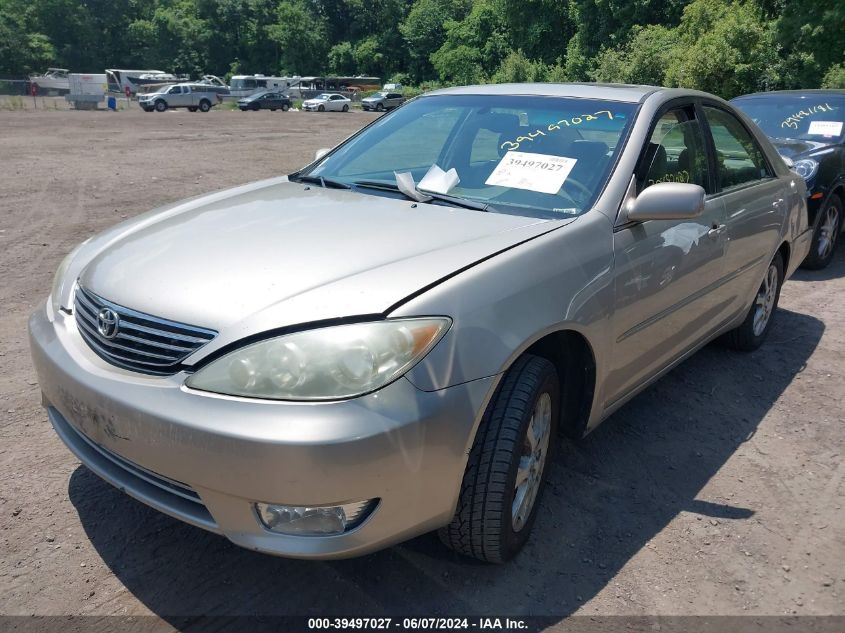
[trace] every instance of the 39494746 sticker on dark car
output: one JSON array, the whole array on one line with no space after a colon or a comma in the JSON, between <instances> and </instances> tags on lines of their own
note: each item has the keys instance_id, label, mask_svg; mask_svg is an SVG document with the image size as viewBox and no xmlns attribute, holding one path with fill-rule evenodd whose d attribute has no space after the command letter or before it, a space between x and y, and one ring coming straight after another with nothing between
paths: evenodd
<instances>
[{"instance_id":1,"label":"39494746 sticker on dark car","mask_svg":"<svg viewBox=\"0 0 845 633\"><path fill-rule=\"evenodd\" d=\"M830 262L845 225L842 214L845 207L845 90L806 90L802 91L778 91L746 95L733 99L732 103L749 117L767 134L778 151L807 183L809 223L814 227L813 242L809 253L803 264L805 268L818 269L826 267Z\"/></svg>"}]
</instances>

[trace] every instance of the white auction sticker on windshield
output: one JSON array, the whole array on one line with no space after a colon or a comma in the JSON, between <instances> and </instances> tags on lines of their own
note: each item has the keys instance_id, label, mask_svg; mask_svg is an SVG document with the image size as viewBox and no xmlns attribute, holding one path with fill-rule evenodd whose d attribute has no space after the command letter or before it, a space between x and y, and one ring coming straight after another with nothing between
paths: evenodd
<instances>
[{"instance_id":1,"label":"white auction sticker on windshield","mask_svg":"<svg viewBox=\"0 0 845 633\"><path fill-rule=\"evenodd\" d=\"M508 151L485 182L486 185L502 186L553 194L558 192L576 163L576 159L558 156L514 151Z\"/></svg>"},{"instance_id":2,"label":"white auction sticker on windshield","mask_svg":"<svg viewBox=\"0 0 845 633\"><path fill-rule=\"evenodd\" d=\"M834 136L838 136L841 134L843 126L843 122L833 121L812 121L809 126L808 133L812 135Z\"/></svg>"}]
</instances>

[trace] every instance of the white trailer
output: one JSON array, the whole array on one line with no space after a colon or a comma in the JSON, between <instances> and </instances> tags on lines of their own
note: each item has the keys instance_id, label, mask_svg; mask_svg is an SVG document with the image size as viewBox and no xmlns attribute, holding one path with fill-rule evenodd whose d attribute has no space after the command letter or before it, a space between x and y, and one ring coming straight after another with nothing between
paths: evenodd
<instances>
[{"instance_id":1,"label":"white trailer","mask_svg":"<svg viewBox=\"0 0 845 633\"><path fill-rule=\"evenodd\" d=\"M96 109L99 103L103 101L107 92L107 78L105 74L93 74L73 73L68 75L69 83L69 94L65 95L65 99L72 104L75 109Z\"/></svg>"}]
</instances>

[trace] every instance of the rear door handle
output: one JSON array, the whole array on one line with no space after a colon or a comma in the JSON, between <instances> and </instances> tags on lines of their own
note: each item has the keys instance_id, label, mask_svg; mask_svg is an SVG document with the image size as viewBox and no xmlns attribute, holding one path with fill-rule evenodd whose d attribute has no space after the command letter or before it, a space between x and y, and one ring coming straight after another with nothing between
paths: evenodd
<instances>
[{"instance_id":1,"label":"rear door handle","mask_svg":"<svg viewBox=\"0 0 845 633\"><path fill-rule=\"evenodd\" d=\"M726 226L725 224L718 224L714 223L711 228L707 233L708 236L712 237L716 236L720 234L725 230Z\"/></svg>"}]
</instances>

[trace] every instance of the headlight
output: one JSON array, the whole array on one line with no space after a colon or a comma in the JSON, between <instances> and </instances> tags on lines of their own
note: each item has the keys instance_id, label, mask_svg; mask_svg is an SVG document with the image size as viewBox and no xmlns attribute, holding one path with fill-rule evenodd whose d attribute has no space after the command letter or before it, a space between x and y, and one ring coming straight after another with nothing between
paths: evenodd
<instances>
[{"instance_id":1,"label":"headlight","mask_svg":"<svg viewBox=\"0 0 845 633\"><path fill-rule=\"evenodd\" d=\"M401 376L423 358L448 330L452 320L444 317L401 319L337 326L300 332L261 341L230 353L204 367L186 380L186 386L196 389L229 395L269 399L309 401L343 399L365 394L380 388Z\"/></svg>"},{"instance_id":2,"label":"headlight","mask_svg":"<svg viewBox=\"0 0 845 633\"><path fill-rule=\"evenodd\" d=\"M61 262L54 276L50 296L53 313L55 314L62 308L61 299L65 278L72 261L81 249L90 239L80 244L69 253Z\"/></svg>"},{"instance_id":3,"label":"headlight","mask_svg":"<svg viewBox=\"0 0 845 633\"><path fill-rule=\"evenodd\" d=\"M812 178L817 172L819 164L817 161L810 159L803 159L794 162L792 169L806 181Z\"/></svg>"}]
</instances>

